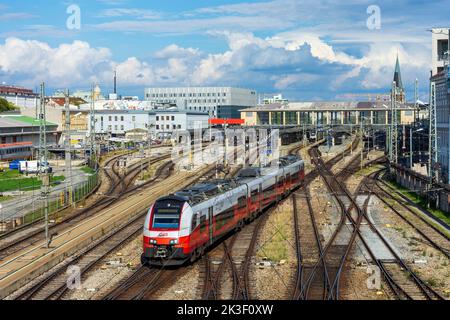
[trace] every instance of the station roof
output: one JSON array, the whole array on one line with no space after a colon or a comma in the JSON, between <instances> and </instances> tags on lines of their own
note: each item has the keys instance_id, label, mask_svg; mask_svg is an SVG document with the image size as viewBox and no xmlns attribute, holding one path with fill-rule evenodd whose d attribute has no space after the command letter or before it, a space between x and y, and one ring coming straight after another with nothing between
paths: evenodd
<instances>
[{"instance_id":1,"label":"station roof","mask_svg":"<svg viewBox=\"0 0 450 320\"><path fill-rule=\"evenodd\" d=\"M254 108L251 108L240 110L242 112L266 112L270 111L275 112L291 111L296 112L296 111L305 112L338 111L385 111L390 110L390 102L379 101L375 102L362 102L353 101L349 102L291 102L286 104L276 103L274 104L260 105ZM399 110L414 110L414 104L405 104L399 104Z\"/></svg>"}]
</instances>

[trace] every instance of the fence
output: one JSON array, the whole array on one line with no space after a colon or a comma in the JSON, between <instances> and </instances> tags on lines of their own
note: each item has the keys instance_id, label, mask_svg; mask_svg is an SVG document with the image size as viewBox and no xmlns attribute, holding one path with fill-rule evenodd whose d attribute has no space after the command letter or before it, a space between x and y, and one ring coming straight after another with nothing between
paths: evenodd
<instances>
[{"instance_id":1,"label":"fence","mask_svg":"<svg viewBox=\"0 0 450 320\"><path fill-rule=\"evenodd\" d=\"M396 173L396 182L400 185L423 197L427 198L430 197L430 193L427 190L428 181L428 177L425 176L411 170L400 165L390 164L395 169ZM443 184L439 183L432 186L431 190L435 198L431 203L441 210L448 213L450 212L450 186Z\"/></svg>"},{"instance_id":2,"label":"fence","mask_svg":"<svg viewBox=\"0 0 450 320\"><path fill-rule=\"evenodd\" d=\"M0 213L0 233L4 233L33 223L43 219L45 212L45 201L41 195L40 187L37 185L30 187L21 189L13 194L13 200L9 201L1 206ZM48 197L48 204L49 220L57 222L63 217L63 210L84 200L90 194L97 189L99 182L99 174L97 172L87 177L89 178L85 181L76 183L71 187L66 186L65 182L53 186Z\"/></svg>"}]
</instances>

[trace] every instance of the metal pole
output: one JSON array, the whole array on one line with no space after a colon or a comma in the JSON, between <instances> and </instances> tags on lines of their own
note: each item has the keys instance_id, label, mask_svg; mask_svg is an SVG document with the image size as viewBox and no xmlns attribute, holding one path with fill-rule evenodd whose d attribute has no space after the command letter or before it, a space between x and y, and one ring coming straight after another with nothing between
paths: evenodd
<instances>
[{"instance_id":1,"label":"metal pole","mask_svg":"<svg viewBox=\"0 0 450 320\"><path fill-rule=\"evenodd\" d=\"M65 140L65 155L66 177L66 189L67 205L70 206L72 205L72 196L73 188L72 184L73 182L72 178L71 149L71 130L70 107L70 99L69 90L67 89L65 93Z\"/></svg>"},{"instance_id":2,"label":"metal pole","mask_svg":"<svg viewBox=\"0 0 450 320\"><path fill-rule=\"evenodd\" d=\"M413 167L413 146L412 148L413 139L412 135L413 133L412 126L410 129L410 167L412 171Z\"/></svg>"},{"instance_id":3,"label":"metal pole","mask_svg":"<svg viewBox=\"0 0 450 320\"><path fill-rule=\"evenodd\" d=\"M50 177L48 171L48 164L47 166L48 158L47 151L46 128L46 121L45 98L45 85L43 82L41 85L41 99L39 119L40 125L40 138L39 151L38 168L38 172L41 177L42 184L41 191L41 195L44 200L44 210L45 228L46 248L48 248L50 244L49 241L49 216L48 207L49 205L48 200L50 181ZM45 169L42 168L45 166Z\"/></svg>"},{"instance_id":4,"label":"metal pole","mask_svg":"<svg viewBox=\"0 0 450 320\"><path fill-rule=\"evenodd\" d=\"M91 94L90 115L90 155L92 167L96 170L97 169L95 152L96 154L95 137L95 98L94 85L92 85Z\"/></svg>"},{"instance_id":5,"label":"metal pole","mask_svg":"<svg viewBox=\"0 0 450 320\"><path fill-rule=\"evenodd\" d=\"M363 131L363 125L362 121L363 119L361 116L360 127L360 133L361 151L360 167L361 171L363 168L363 164L364 156L363 158L364 148Z\"/></svg>"}]
</instances>

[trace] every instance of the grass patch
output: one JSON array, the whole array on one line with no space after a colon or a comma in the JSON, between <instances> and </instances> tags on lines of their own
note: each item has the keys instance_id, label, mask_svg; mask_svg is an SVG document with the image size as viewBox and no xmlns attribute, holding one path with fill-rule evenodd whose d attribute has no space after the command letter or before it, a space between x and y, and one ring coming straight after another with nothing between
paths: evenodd
<instances>
[{"instance_id":1,"label":"grass patch","mask_svg":"<svg viewBox=\"0 0 450 320\"><path fill-rule=\"evenodd\" d=\"M38 177L27 177L21 174L16 170L8 170L0 174L0 192L16 191L17 190L30 191L35 190L40 188L42 184ZM52 186L56 185L66 178L63 176L55 176L51 178L51 184Z\"/></svg>"},{"instance_id":2,"label":"grass patch","mask_svg":"<svg viewBox=\"0 0 450 320\"><path fill-rule=\"evenodd\" d=\"M13 199L15 197L11 196L0 196L0 203L3 202L5 202Z\"/></svg>"},{"instance_id":3,"label":"grass patch","mask_svg":"<svg viewBox=\"0 0 450 320\"><path fill-rule=\"evenodd\" d=\"M95 173L95 170L88 166L85 166L81 168L81 172L82 171L87 174L91 174L91 175Z\"/></svg>"},{"instance_id":4,"label":"grass patch","mask_svg":"<svg viewBox=\"0 0 450 320\"><path fill-rule=\"evenodd\" d=\"M420 195L407 189L393 181L386 181L387 184L396 190L420 207L428 211L436 217L443 221L450 226L450 214L447 213L439 209L433 208L427 208L427 199Z\"/></svg>"},{"instance_id":5,"label":"grass patch","mask_svg":"<svg viewBox=\"0 0 450 320\"><path fill-rule=\"evenodd\" d=\"M258 256L261 258L267 258L271 261L276 262L283 260L287 260L288 256L287 245L286 240L289 236L289 228L286 222L286 214L289 215L289 212L284 212L273 215L268 223L274 227L271 228L275 234L270 241L266 242L262 248L258 252Z\"/></svg>"}]
</instances>

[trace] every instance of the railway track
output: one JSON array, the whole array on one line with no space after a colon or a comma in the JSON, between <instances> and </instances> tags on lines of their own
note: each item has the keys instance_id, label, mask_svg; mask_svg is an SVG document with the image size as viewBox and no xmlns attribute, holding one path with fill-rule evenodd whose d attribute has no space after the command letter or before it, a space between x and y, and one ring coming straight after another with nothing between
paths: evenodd
<instances>
[{"instance_id":1,"label":"railway track","mask_svg":"<svg viewBox=\"0 0 450 320\"><path fill-rule=\"evenodd\" d=\"M292 197L294 229L297 260L296 280L294 290L292 297L293 300L322 300L326 298L326 293L329 289L329 280L326 263L323 258L324 255L323 242L317 226L311 202L311 197L307 188L304 188L302 192L295 193ZM315 271L318 275L316 280L312 283L307 284L307 279L311 278ZM301 209L307 207L306 211Z\"/></svg>"},{"instance_id":2,"label":"railway track","mask_svg":"<svg viewBox=\"0 0 450 320\"><path fill-rule=\"evenodd\" d=\"M337 201L340 211L340 220L330 239L324 248L319 260L311 268L310 276L303 282L302 289L297 295L297 297L309 298L307 294L313 286L318 287L323 286L324 281L323 273L328 275L326 290L324 294L325 299L330 300L339 300L339 295L340 279L348 257L355 241L358 229L362 219L361 211L348 191L325 164L321 158L317 148L313 148L309 151L312 160L329 191ZM351 232L345 227L348 220L352 215L352 207L356 208L356 222ZM326 268L326 272L322 271ZM346 200L348 204L343 201Z\"/></svg>"},{"instance_id":3,"label":"railway track","mask_svg":"<svg viewBox=\"0 0 450 320\"><path fill-rule=\"evenodd\" d=\"M380 176L384 170L376 172L370 177L367 179L372 179L373 182L365 185L373 189L369 190L376 194L379 199L388 207L427 241L429 245L435 248L448 258L450 258L450 240L449 236L419 214L409 207L408 203L403 202L386 191L380 184Z\"/></svg>"},{"instance_id":4,"label":"railway track","mask_svg":"<svg viewBox=\"0 0 450 320\"><path fill-rule=\"evenodd\" d=\"M84 250L79 252L53 270L40 281L36 284L19 295L16 299L21 300L28 300L32 299L39 300L56 300L62 298L68 290L67 281L67 276L66 271L68 266L72 265L76 265L80 267L81 274L85 274L93 268L102 260L112 252L118 249L131 240L136 238L142 231L142 227L145 218L145 214L134 217L112 233L105 236L92 244ZM172 170L173 164L169 162L160 167L157 171L155 177L151 180L153 184L159 183L170 176Z\"/></svg>"},{"instance_id":5,"label":"railway track","mask_svg":"<svg viewBox=\"0 0 450 320\"><path fill-rule=\"evenodd\" d=\"M168 269L150 268L146 266L140 266L133 274L132 276L127 279L111 292L102 299L107 300L149 300L153 298L157 291L175 281L175 279L184 271L181 269Z\"/></svg>"},{"instance_id":6,"label":"railway track","mask_svg":"<svg viewBox=\"0 0 450 320\"><path fill-rule=\"evenodd\" d=\"M393 259L378 259L363 235L358 229L358 235L372 259L382 273L389 287L395 295L397 299L406 300L445 300L442 296L417 276L402 258L398 254L389 241L378 229L373 223L369 217L368 206L365 204L363 211L364 220L370 228L382 242L389 252L393 257ZM379 172L371 173L372 178L368 176L362 183L368 195L366 201L367 204L372 196L377 196L377 193L373 191L375 182L374 175L376 176ZM352 221L353 225L356 222Z\"/></svg>"},{"instance_id":7,"label":"railway track","mask_svg":"<svg viewBox=\"0 0 450 320\"><path fill-rule=\"evenodd\" d=\"M443 298L419 278L406 264L399 256L388 240L381 234L368 217L368 206L370 198L370 193L361 209L346 188L342 181L336 178L328 180L322 170L321 174L325 181L329 190L331 191L338 202L341 209L341 221L332 238L325 248L324 253L326 264L330 279L330 286L328 290L327 299L339 299L339 282L351 249L355 243L356 237L360 238L372 259L377 265L382 272L388 284L391 289L399 299L416 299L439 300ZM392 260L383 260L377 259L377 257L364 237L361 233L360 228L364 221L379 238L394 257ZM348 241L342 250L332 251L331 257L335 256L339 258L335 262L328 258L329 253L328 249L336 238L334 235L342 231L344 226L343 222L351 222L351 236L347 237ZM314 150L311 155L315 158L314 162L320 166L320 159ZM348 207L342 201L341 196L347 197L350 202ZM356 218L352 213L352 208L356 209ZM358 188L359 193L362 188ZM399 273L395 271L403 271Z\"/></svg>"},{"instance_id":8,"label":"railway track","mask_svg":"<svg viewBox=\"0 0 450 320\"><path fill-rule=\"evenodd\" d=\"M128 174L124 177L119 173L118 166L119 157L108 162L111 166L111 174L105 169L109 182L110 186L106 196L102 197L88 208L81 210L69 216L60 222L50 226L49 231L51 235L56 235L73 226L84 219L93 215L117 202L124 197L132 193L146 185L153 183L151 180L147 183L140 186L129 187L139 173L141 168L141 163L135 164L129 168ZM34 228L20 237L12 239L12 241L7 242L0 247L0 261L44 239L43 226L36 229ZM145 160L144 168L162 161L169 158L169 154L152 159Z\"/></svg>"},{"instance_id":9,"label":"railway track","mask_svg":"<svg viewBox=\"0 0 450 320\"><path fill-rule=\"evenodd\" d=\"M123 279L119 285L114 288L102 298L105 300L142 300L151 299L155 293L163 287L173 282L182 272L182 268L176 270L172 270L167 268L156 268L141 265L130 277ZM216 167L212 168L202 176L198 177L191 182L191 185L199 181L205 180L210 178L216 174ZM138 225L138 233L142 232L142 226L145 221L141 221ZM140 218L145 219L145 214Z\"/></svg>"}]
</instances>

